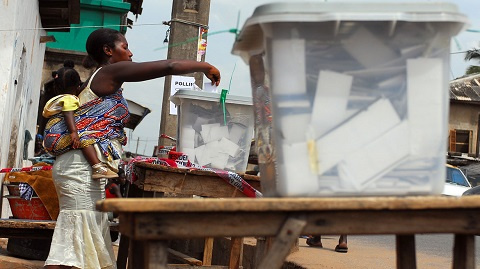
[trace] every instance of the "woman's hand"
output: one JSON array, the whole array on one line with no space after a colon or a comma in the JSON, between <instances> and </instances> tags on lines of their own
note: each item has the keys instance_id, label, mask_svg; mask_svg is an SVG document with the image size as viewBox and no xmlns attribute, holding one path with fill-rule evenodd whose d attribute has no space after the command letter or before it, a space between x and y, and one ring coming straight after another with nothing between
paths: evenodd
<instances>
[{"instance_id":1,"label":"woman's hand","mask_svg":"<svg viewBox=\"0 0 480 269\"><path fill-rule=\"evenodd\" d=\"M221 78L219 70L216 67L212 66L211 66L207 72L204 72L205 76L212 81L212 85L218 86L220 84L220 80Z\"/></svg>"},{"instance_id":2,"label":"woman's hand","mask_svg":"<svg viewBox=\"0 0 480 269\"><path fill-rule=\"evenodd\" d=\"M77 132L72 132L74 133L70 133L70 135L72 142L72 148L75 149L79 148L80 147L80 143L79 136Z\"/></svg>"}]
</instances>

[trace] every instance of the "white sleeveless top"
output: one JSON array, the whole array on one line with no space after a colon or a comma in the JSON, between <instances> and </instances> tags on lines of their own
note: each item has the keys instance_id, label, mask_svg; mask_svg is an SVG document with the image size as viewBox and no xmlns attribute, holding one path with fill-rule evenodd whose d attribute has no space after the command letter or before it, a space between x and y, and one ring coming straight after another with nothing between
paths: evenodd
<instances>
[{"instance_id":1,"label":"white sleeveless top","mask_svg":"<svg viewBox=\"0 0 480 269\"><path fill-rule=\"evenodd\" d=\"M92 74L87 85L78 96L80 104L80 106L94 99L98 98L98 96L91 90L90 86L92 81L94 77L97 73L102 67L100 67Z\"/></svg>"}]
</instances>

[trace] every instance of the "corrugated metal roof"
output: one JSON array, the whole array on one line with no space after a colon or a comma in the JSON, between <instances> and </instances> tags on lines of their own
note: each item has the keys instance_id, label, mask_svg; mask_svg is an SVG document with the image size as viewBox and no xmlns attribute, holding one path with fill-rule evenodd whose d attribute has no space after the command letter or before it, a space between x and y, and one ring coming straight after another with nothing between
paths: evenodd
<instances>
[{"instance_id":1,"label":"corrugated metal roof","mask_svg":"<svg viewBox=\"0 0 480 269\"><path fill-rule=\"evenodd\" d=\"M480 102L480 74L476 74L465 77L457 79L450 82L450 99L453 100L468 102Z\"/></svg>"}]
</instances>

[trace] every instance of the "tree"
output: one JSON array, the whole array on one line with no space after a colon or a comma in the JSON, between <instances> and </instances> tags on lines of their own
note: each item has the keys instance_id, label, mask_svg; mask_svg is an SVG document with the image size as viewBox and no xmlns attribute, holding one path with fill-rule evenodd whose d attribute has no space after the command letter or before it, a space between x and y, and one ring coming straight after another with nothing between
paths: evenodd
<instances>
[{"instance_id":1,"label":"tree","mask_svg":"<svg viewBox=\"0 0 480 269\"><path fill-rule=\"evenodd\" d=\"M468 50L465 55L465 61L476 60L480 60L480 49L471 49L473 50ZM476 73L480 73L480 66L479 66L472 65L467 68L466 73L467 75Z\"/></svg>"},{"instance_id":2,"label":"tree","mask_svg":"<svg viewBox=\"0 0 480 269\"><path fill-rule=\"evenodd\" d=\"M468 67L466 71L466 75L474 74L479 73L480 73L480 66L474 66L472 65Z\"/></svg>"}]
</instances>

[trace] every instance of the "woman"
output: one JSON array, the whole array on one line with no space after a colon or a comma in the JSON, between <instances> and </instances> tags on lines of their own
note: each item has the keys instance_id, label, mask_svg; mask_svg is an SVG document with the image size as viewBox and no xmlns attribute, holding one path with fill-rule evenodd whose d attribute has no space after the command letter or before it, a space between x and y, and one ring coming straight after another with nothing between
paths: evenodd
<instances>
[{"instance_id":1,"label":"woman","mask_svg":"<svg viewBox=\"0 0 480 269\"><path fill-rule=\"evenodd\" d=\"M107 214L95 211L95 203L105 197L104 187L105 180L92 180L91 176L92 171L90 166L80 150L71 150L57 157L53 169L53 176L59 199L60 207L60 212L55 229L49 256L45 263L46 268L116 268L109 231ZM132 62L132 54L128 47L128 42L122 34L115 30L105 28L94 31L87 39L86 48L88 55L83 64L87 66L93 60L97 69L79 95L81 109L90 106L96 107L105 103L110 105L105 108L110 110L102 115L94 115L94 119L105 117L109 118L109 127L119 134L122 133L125 122L124 110L126 103L122 95L121 85L125 82L143 81L169 75L176 75L202 71L217 87L220 82L220 73L216 68L208 63L184 60L168 60L138 63ZM125 138L120 135L116 138L109 141L103 141L106 148L96 149L102 161L109 162L105 157L105 150L114 157L121 155L121 142Z\"/></svg>"}]
</instances>

